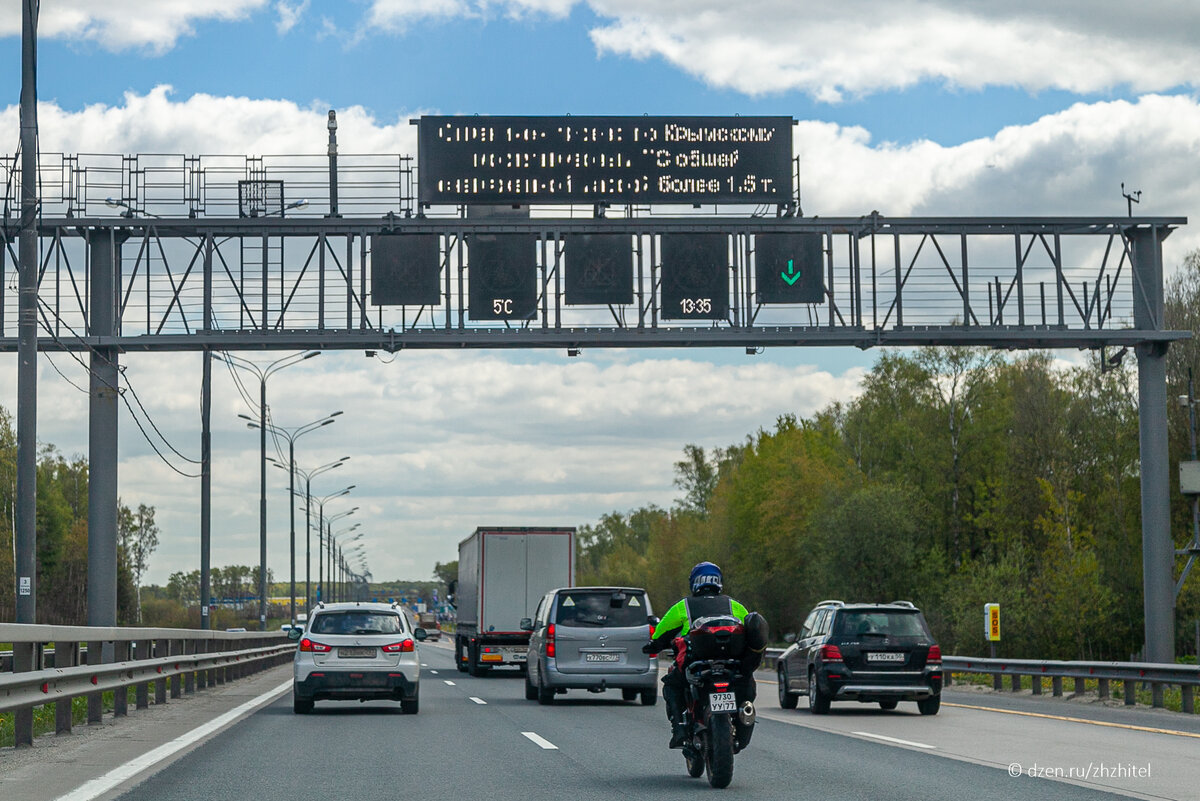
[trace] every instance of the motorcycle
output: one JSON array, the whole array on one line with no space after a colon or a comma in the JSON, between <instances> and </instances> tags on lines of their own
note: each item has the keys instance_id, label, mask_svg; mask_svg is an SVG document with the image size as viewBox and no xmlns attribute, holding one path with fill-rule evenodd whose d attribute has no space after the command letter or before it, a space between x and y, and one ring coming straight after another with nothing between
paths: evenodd
<instances>
[{"instance_id":1,"label":"motorcycle","mask_svg":"<svg viewBox=\"0 0 1200 801\"><path fill-rule=\"evenodd\" d=\"M702 626L688 635L686 647L695 657L683 665L687 688L684 722L689 734L683 748L688 774L695 779L705 772L712 788L723 788L731 784L735 756L749 744L755 720L754 704L745 695L747 668L744 641L740 625Z\"/></svg>"}]
</instances>

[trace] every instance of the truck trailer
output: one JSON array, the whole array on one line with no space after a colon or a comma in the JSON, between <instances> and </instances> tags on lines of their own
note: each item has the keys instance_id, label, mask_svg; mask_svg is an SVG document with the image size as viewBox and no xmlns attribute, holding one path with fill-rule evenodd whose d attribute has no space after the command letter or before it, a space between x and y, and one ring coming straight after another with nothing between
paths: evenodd
<instances>
[{"instance_id":1,"label":"truck trailer","mask_svg":"<svg viewBox=\"0 0 1200 801\"><path fill-rule=\"evenodd\" d=\"M455 639L455 656L458 670L479 676L496 666L513 665L525 668L530 632L520 630L521 619L532 617L537 604L546 593L555 588L574 586L574 551L575 529L564 527L481 527L459 544L458 580L456 588L457 629Z\"/></svg>"}]
</instances>

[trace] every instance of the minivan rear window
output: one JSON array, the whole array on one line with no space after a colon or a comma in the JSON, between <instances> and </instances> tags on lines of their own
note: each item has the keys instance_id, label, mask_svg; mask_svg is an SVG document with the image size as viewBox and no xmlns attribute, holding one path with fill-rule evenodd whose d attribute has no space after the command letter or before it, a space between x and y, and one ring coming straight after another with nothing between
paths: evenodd
<instances>
[{"instance_id":1,"label":"minivan rear window","mask_svg":"<svg viewBox=\"0 0 1200 801\"><path fill-rule=\"evenodd\" d=\"M563 626L628 627L645 625L649 622L645 596L641 593L609 592L581 592L565 593L559 596L556 623Z\"/></svg>"},{"instance_id":2,"label":"minivan rear window","mask_svg":"<svg viewBox=\"0 0 1200 801\"><path fill-rule=\"evenodd\" d=\"M855 638L875 636L929 638L930 634L920 613L915 611L907 612L882 610L870 611L841 610L834 636Z\"/></svg>"},{"instance_id":3,"label":"minivan rear window","mask_svg":"<svg viewBox=\"0 0 1200 801\"><path fill-rule=\"evenodd\" d=\"M364 635L377 634L394 634L403 632L400 617L394 613L350 610L345 612L326 612L317 615L311 624L310 633L315 634Z\"/></svg>"}]
</instances>

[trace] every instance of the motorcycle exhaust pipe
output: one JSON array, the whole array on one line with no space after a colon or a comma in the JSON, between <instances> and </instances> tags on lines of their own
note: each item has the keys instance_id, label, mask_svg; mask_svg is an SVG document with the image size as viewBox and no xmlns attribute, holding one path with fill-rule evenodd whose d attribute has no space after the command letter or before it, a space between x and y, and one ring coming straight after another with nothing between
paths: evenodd
<instances>
[{"instance_id":1,"label":"motorcycle exhaust pipe","mask_svg":"<svg viewBox=\"0 0 1200 801\"><path fill-rule=\"evenodd\" d=\"M738 711L739 723L744 726L751 726L755 723L756 717L756 711L752 702L746 701Z\"/></svg>"}]
</instances>

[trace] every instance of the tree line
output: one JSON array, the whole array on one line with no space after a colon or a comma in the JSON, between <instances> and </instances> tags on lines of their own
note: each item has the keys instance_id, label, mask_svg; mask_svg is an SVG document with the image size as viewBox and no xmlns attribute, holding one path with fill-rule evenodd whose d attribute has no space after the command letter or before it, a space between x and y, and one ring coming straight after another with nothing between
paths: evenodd
<instances>
[{"instance_id":1,"label":"tree line","mask_svg":"<svg viewBox=\"0 0 1200 801\"><path fill-rule=\"evenodd\" d=\"M868 374L857 399L831 404L808 419L789 415L727 447L710 449L688 444L675 468L675 483L683 494L669 510L651 506L606 515L579 530L578 583L643 585L660 611L686 593L687 572L696 561L713 560L725 570L727 591L769 619L775 640L797 630L804 615L818 600L872 601L910 600L921 608L946 652L983 655L983 605L1002 604L1002 654L1013 657L1126 660L1141 650L1143 627L1137 384L1135 358L1110 360L1097 353L1080 366L1062 366L1047 352L1029 352L1010 359L985 348L947 347L883 353ZM1200 251L1190 254L1167 287L1166 327L1200 333ZM1186 396L1189 370L1200 376L1200 345L1195 337L1172 345L1168 355L1169 397ZM1178 653L1193 653L1192 622L1200 617L1200 574L1185 583L1177 608ZM1168 409L1171 462L1190 458L1188 410L1173 402ZM1191 501L1181 495L1172 469L1172 531L1178 548L1192 538Z\"/></svg>"},{"instance_id":2,"label":"tree line","mask_svg":"<svg viewBox=\"0 0 1200 801\"><path fill-rule=\"evenodd\" d=\"M37 623L83 626L87 621L88 497L88 465L85 457L66 458L50 444L41 447L37 467L36 546L37 575L36 579ZM135 509L119 500L117 528L118 540L117 625L137 625L141 623L140 586L161 533L156 523L154 507L139 503ZM16 437L11 414L0 406L0 585L6 589L0 595L0 621L15 621L16 598L15 553L13 521L16 477Z\"/></svg>"}]
</instances>

